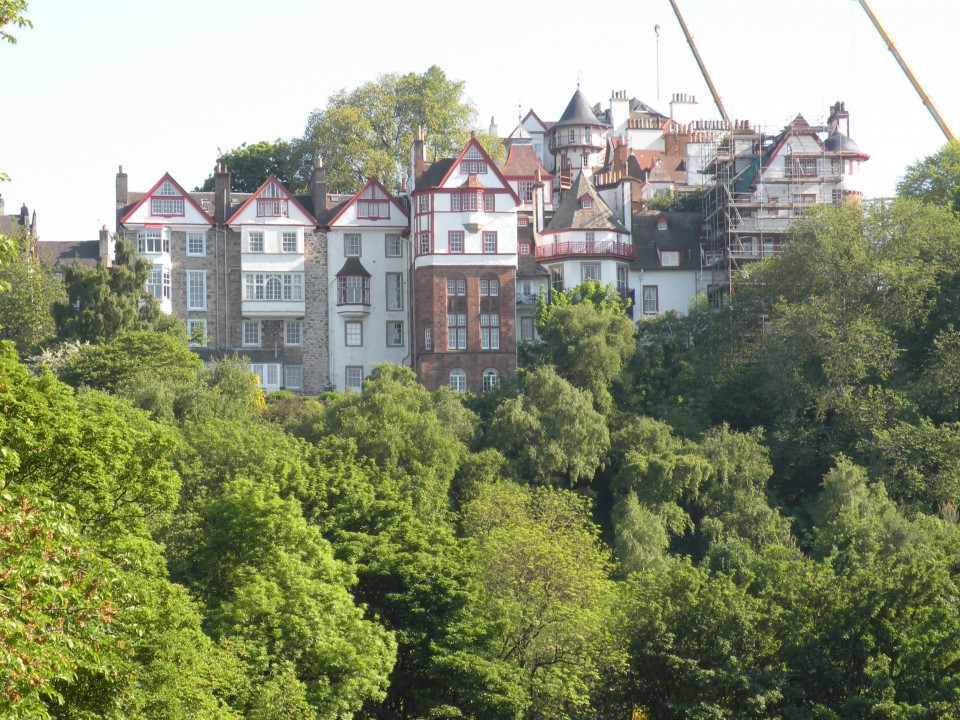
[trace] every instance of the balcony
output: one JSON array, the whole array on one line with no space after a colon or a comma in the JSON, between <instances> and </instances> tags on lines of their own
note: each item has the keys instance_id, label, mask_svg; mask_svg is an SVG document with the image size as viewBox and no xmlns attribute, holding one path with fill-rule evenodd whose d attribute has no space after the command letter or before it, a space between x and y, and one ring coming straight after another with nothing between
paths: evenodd
<instances>
[{"instance_id":1,"label":"balcony","mask_svg":"<svg viewBox=\"0 0 960 720\"><path fill-rule=\"evenodd\" d=\"M540 297L543 296L545 299L547 294L545 291L542 293L528 293L516 292L516 305L523 307L531 307L536 306Z\"/></svg>"},{"instance_id":2,"label":"balcony","mask_svg":"<svg viewBox=\"0 0 960 720\"><path fill-rule=\"evenodd\" d=\"M633 260L636 254L636 249L632 244L614 241L600 241L596 242L584 241L574 241L572 242L560 242L536 247L536 259L539 261L572 257L591 256L599 256L628 261Z\"/></svg>"}]
</instances>

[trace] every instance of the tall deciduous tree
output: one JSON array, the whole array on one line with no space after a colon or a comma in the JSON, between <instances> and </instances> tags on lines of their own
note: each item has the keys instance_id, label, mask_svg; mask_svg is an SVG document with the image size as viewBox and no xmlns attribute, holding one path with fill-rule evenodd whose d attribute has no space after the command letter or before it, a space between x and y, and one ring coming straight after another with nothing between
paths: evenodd
<instances>
[{"instance_id":1,"label":"tall deciduous tree","mask_svg":"<svg viewBox=\"0 0 960 720\"><path fill-rule=\"evenodd\" d=\"M100 342L111 339L123 331L148 328L160 312L156 298L145 289L152 269L150 263L137 257L132 243L124 238L115 237L115 260L111 267L100 266L93 268L76 265L67 268L65 278L67 302L54 305L54 314L60 339Z\"/></svg>"},{"instance_id":2,"label":"tall deciduous tree","mask_svg":"<svg viewBox=\"0 0 960 720\"><path fill-rule=\"evenodd\" d=\"M954 140L944 145L939 151L909 166L897 184L897 195L903 198L911 198L948 208L956 212L960 212L960 141Z\"/></svg>"},{"instance_id":3,"label":"tall deciduous tree","mask_svg":"<svg viewBox=\"0 0 960 720\"><path fill-rule=\"evenodd\" d=\"M293 142L293 154L298 165L293 184L299 191L305 188L317 158L323 158L329 190L333 192L355 192L370 176L376 176L389 188L399 188L409 165L410 150L416 127L425 127L428 158L451 156L459 151L468 138L475 119L475 108L464 96L464 82L451 79L436 65L423 72L404 75L388 73L351 91L341 90L330 97L325 108L316 110L310 115L303 136Z\"/></svg>"},{"instance_id":4,"label":"tall deciduous tree","mask_svg":"<svg viewBox=\"0 0 960 720\"><path fill-rule=\"evenodd\" d=\"M235 192L246 193L253 192L271 175L276 176L280 181L289 186L294 176L295 169L292 164L290 143L280 139L273 142L262 141L251 145L244 144L225 153L218 150L218 161L228 168L231 174L231 189ZM197 190L209 193L214 190L214 178L211 174Z\"/></svg>"},{"instance_id":5,"label":"tall deciduous tree","mask_svg":"<svg viewBox=\"0 0 960 720\"><path fill-rule=\"evenodd\" d=\"M55 336L55 325L51 311L54 304L65 300L66 296L61 279L42 264L36 254L31 252L21 252L10 258L9 262L0 262L0 289L7 288L0 295L0 339L13 340L20 355L26 355L42 347ZM23 246L23 238L17 238L19 248Z\"/></svg>"}]
</instances>

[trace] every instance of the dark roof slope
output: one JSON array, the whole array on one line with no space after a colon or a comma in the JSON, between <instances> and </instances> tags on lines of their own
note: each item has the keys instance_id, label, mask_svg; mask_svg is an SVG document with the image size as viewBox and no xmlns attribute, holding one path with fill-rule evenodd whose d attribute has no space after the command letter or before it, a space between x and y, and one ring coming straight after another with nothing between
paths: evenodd
<instances>
[{"instance_id":1,"label":"dark roof slope","mask_svg":"<svg viewBox=\"0 0 960 720\"><path fill-rule=\"evenodd\" d=\"M416 190L438 187L440 183L446 175L455 160L454 158L443 158L434 162L416 179L415 186Z\"/></svg>"},{"instance_id":2,"label":"dark roof slope","mask_svg":"<svg viewBox=\"0 0 960 720\"><path fill-rule=\"evenodd\" d=\"M64 241L37 241L36 246L39 257L45 265L52 266L57 264L66 265L72 265L77 264L91 267L95 267L99 261L100 244L98 240Z\"/></svg>"},{"instance_id":3,"label":"dark roof slope","mask_svg":"<svg viewBox=\"0 0 960 720\"><path fill-rule=\"evenodd\" d=\"M560 119L554 127L558 127L575 124L580 125L586 124L591 125L604 125L605 123L598 119L582 92L578 88L569 102Z\"/></svg>"},{"instance_id":4,"label":"dark roof slope","mask_svg":"<svg viewBox=\"0 0 960 720\"><path fill-rule=\"evenodd\" d=\"M571 189L565 191L553 216L545 228L543 233L548 233L571 229L606 229L624 233L628 232L615 213L603 200L585 174L581 172L577 177ZM590 208L582 208L580 200L585 194L592 200Z\"/></svg>"},{"instance_id":5,"label":"dark roof slope","mask_svg":"<svg viewBox=\"0 0 960 720\"><path fill-rule=\"evenodd\" d=\"M638 270L642 269L689 270L698 268L700 264L700 239L703 217L701 213L695 212L665 211L648 211L634 215L632 225L633 242L636 248L636 257L632 264L633 269ZM664 250L680 252L680 267L661 268L659 252ZM667 230L657 230L661 216L667 220Z\"/></svg>"}]
</instances>

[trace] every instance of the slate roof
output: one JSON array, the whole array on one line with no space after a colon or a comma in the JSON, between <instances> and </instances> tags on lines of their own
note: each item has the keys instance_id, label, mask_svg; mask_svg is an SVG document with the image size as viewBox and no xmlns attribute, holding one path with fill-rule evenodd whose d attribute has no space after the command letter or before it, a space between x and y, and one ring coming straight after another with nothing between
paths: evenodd
<instances>
[{"instance_id":1,"label":"slate roof","mask_svg":"<svg viewBox=\"0 0 960 720\"><path fill-rule=\"evenodd\" d=\"M845 154L859 155L863 155L856 142L839 130L834 130L827 138L824 142L824 147L827 152L837 152Z\"/></svg>"},{"instance_id":2,"label":"slate roof","mask_svg":"<svg viewBox=\"0 0 960 720\"><path fill-rule=\"evenodd\" d=\"M589 103L579 88L578 88L569 102L560 119L556 123L554 127L559 127L569 125L597 125L601 126L605 124L595 115Z\"/></svg>"},{"instance_id":3,"label":"slate roof","mask_svg":"<svg viewBox=\"0 0 960 720\"><path fill-rule=\"evenodd\" d=\"M358 257L349 257L341 268L336 274L337 277L344 276L356 276L371 277L371 274L365 269Z\"/></svg>"},{"instance_id":4,"label":"slate roof","mask_svg":"<svg viewBox=\"0 0 960 720\"><path fill-rule=\"evenodd\" d=\"M100 248L99 239L95 240L65 241L37 241L36 246L37 252L42 262L49 267L57 264L66 265L79 265L94 267L98 264L100 256L99 252Z\"/></svg>"},{"instance_id":5,"label":"slate roof","mask_svg":"<svg viewBox=\"0 0 960 720\"><path fill-rule=\"evenodd\" d=\"M441 182L455 161L455 158L443 158L434 162L416 179L415 186L416 190L438 187Z\"/></svg>"},{"instance_id":6,"label":"slate roof","mask_svg":"<svg viewBox=\"0 0 960 720\"><path fill-rule=\"evenodd\" d=\"M646 211L634 215L632 225L633 242L636 248L636 256L631 266L635 270L687 271L700 268L700 240L703 218L701 213L673 211ZM659 252L664 251L679 251L680 263L679 267L661 267ZM660 217L666 218L668 224L667 229L662 231L657 229Z\"/></svg>"},{"instance_id":7,"label":"slate roof","mask_svg":"<svg viewBox=\"0 0 960 720\"><path fill-rule=\"evenodd\" d=\"M570 229L604 229L624 233L628 232L616 215L602 199L585 174L581 172L577 176L571 189L565 191L555 211L554 215L544 229L544 234L557 232ZM580 200L585 194L592 199L592 208L582 208Z\"/></svg>"}]
</instances>

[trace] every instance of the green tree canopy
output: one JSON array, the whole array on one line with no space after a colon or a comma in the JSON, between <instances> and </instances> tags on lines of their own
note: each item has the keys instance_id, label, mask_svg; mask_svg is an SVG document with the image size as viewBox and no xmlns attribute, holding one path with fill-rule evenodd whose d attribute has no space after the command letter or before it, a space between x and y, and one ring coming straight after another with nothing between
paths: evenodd
<instances>
[{"instance_id":1,"label":"green tree canopy","mask_svg":"<svg viewBox=\"0 0 960 720\"><path fill-rule=\"evenodd\" d=\"M939 151L910 165L898 182L896 190L899 197L919 200L946 208L960 213L960 141L954 140L944 145Z\"/></svg>"},{"instance_id":2,"label":"green tree canopy","mask_svg":"<svg viewBox=\"0 0 960 720\"><path fill-rule=\"evenodd\" d=\"M231 173L231 188L232 192L247 193L255 192L271 174L290 188L295 169L292 163L290 142L279 139L273 142L262 141L249 145L245 143L232 150L225 152L218 149L218 162L224 165ZM214 177L212 173L197 190L204 192L214 191Z\"/></svg>"}]
</instances>

